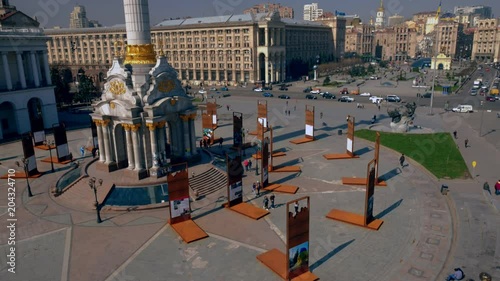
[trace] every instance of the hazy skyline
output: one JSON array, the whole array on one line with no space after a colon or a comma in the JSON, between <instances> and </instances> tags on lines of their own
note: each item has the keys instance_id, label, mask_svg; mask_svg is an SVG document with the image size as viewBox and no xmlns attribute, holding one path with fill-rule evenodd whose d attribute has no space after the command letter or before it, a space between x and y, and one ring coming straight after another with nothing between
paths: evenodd
<instances>
[{"instance_id":1,"label":"hazy skyline","mask_svg":"<svg viewBox=\"0 0 500 281\"><path fill-rule=\"evenodd\" d=\"M151 25L155 25L165 19L181 17L201 17L234 14L241 14L243 10L257 4L271 2L293 7L296 19L302 19L303 5L315 2L325 11L335 12L335 10L351 15L358 14L363 21L368 21L372 15L374 16L381 0L358 0L344 1L337 3L325 0L309 1L285 0L276 1L242 0L213 0L209 1L193 0L176 1L174 5L164 0L149 0L150 19ZM74 7L79 4L85 6L88 20L98 20L103 26L111 26L117 24L124 24L123 0L88 1L88 2L72 0L39 0L34 3L30 0L11 0L10 4L16 6L18 10L38 19L42 27L49 28L55 26L68 27L70 14ZM425 11L435 11L439 4L439 0L385 0L384 4L387 15L399 14L408 18L415 13ZM480 5L492 6L494 16L500 9L500 1L492 1L442 0L442 12L452 11L455 6ZM45 7L44 3L51 3Z\"/></svg>"}]
</instances>

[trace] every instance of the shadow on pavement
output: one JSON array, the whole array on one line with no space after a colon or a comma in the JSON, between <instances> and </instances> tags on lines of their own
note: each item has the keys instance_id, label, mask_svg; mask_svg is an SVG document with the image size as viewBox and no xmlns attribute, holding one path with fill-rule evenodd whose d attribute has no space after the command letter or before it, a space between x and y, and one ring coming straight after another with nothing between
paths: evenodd
<instances>
[{"instance_id":1,"label":"shadow on pavement","mask_svg":"<svg viewBox=\"0 0 500 281\"><path fill-rule=\"evenodd\" d=\"M398 167L393 169L388 172L387 172L381 176L379 176L379 178L385 181L391 179L401 173L401 169Z\"/></svg>"},{"instance_id":2,"label":"shadow on pavement","mask_svg":"<svg viewBox=\"0 0 500 281\"><path fill-rule=\"evenodd\" d=\"M217 205L219 205L216 203L221 203L220 205L212 209L205 212L192 217L192 220L201 218L207 215L211 214L224 208L224 207L222 204L226 202L227 200L225 196L221 196L214 202L213 203ZM192 214L196 211L205 208L206 206L202 207L200 207L194 210L192 210L191 214Z\"/></svg>"},{"instance_id":3,"label":"shadow on pavement","mask_svg":"<svg viewBox=\"0 0 500 281\"><path fill-rule=\"evenodd\" d=\"M354 154L360 156L369 152L373 150L373 149L369 147L364 147L366 148L359 149L354 152Z\"/></svg>"},{"instance_id":4,"label":"shadow on pavement","mask_svg":"<svg viewBox=\"0 0 500 281\"><path fill-rule=\"evenodd\" d=\"M300 136L304 134L304 130L302 129L288 133L282 135L276 136L273 137L273 142L275 143L284 140L292 139L296 137Z\"/></svg>"},{"instance_id":5,"label":"shadow on pavement","mask_svg":"<svg viewBox=\"0 0 500 281\"><path fill-rule=\"evenodd\" d=\"M310 270L313 271L327 261L332 257L341 251L349 245L355 241L355 239L353 239L340 245L328 253L323 257L314 263L309 266Z\"/></svg>"},{"instance_id":6,"label":"shadow on pavement","mask_svg":"<svg viewBox=\"0 0 500 281\"><path fill-rule=\"evenodd\" d=\"M402 198L384 210L374 217L377 219L381 219L382 218L389 213L395 209L400 206L403 200Z\"/></svg>"}]
</instances>

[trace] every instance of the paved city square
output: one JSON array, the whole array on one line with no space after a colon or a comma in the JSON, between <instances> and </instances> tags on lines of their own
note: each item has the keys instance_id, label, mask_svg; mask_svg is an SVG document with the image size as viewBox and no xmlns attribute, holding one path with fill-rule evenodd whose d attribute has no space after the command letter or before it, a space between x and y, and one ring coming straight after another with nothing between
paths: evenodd
<instances>
[{"instance_id":1,"label":"paved city square","mask_svg":"<svg viewBox=\"0 0 500 281\"><path fill-rule=\"evenodd\" d=\"M27 198L24 180L17 180L17 275L6 272L7 233L3 230L0 242L3 248L1 277L9 280L279 280L278 276L256 260L256 255L273 248L284 250L285 216L284 202L306 195L311 197L310 268L321 280L441 280L453 267L461 266L471 278L486 270L495 277L499 277L498 260L498 211L489 200L499 201L482 192L482 179L494 182L497 148L473 131L474 118L461 120L458 132L469 137L472 146L462 152L468 165L474 159L479 163L476 172L479 176L474 179L439 181L410 159L408 168L399 168L397 153L385 148L381 150L380 173L387 181L389 187L376 187L374 214L385 222L377 232L327 219L325 215L333 208L362 213L365 188L341 185L342 176L365 177L367 163L373 156L373 144L356 138L354 148L360 159L327 161L322 154L345 151L345 115L350 114L356 117L356 129L369 127L371 115L379 113L376 107L359 110L355 104L328 103L324 101L288 100L288 108L292 110L290 117L282 113L287 107L286 100L268 99L269 120L274 129L275 150L286 150L287 156L275 158L275 164L287 163L301 166L302 172L298 174L270 173L270 181L300 186L296 195L276 194L277 207L265 218L255 221L223 208L222 204L226 202L226 190L220 190L192 204L194 221L209 234L209 238L185 244L167 223L168 208L137 211L104 211L102 215L104 222L97 225L92 207L92 193L85 180L74 188L82 188L70 197L52 197L50 189L58 178L69 169L68 165L59 167L56 171L31 180L34 197ZM256 125L256 98L234 96L218 100L220 126L215 133L225 138L223 149L227 149L232 143L232 111L244 113L244 127L252 132ZM435 132L448 131L447 119L456 117L437 108L435 116L426 115L427 108L418 108L416 124ZM304 134L304 104L314 105L316 113L315 142L294 146L288 141ZM22 150L19 142L2 145L1 160L3 173L14 166ZM91 129L82 129L68 132L69 145L74 155L78 155L79 146L87 144ZM259 207L263 205L262 198L252 195L251 184L258 179L252 170L243 178L245 199ZM210 163L189 167L196 173L209 169ZM451 192L446 196L441 195L439 188L442 183L449 184ZM484 124L495 133L500 129L494 119ZM381 125L388 126L390 121L382 112L379 118ZM50 164L39 162L40 171L50 171ZM219 154L222 150L215 145L207 151ZM80 209L82 199L87 201L88 210ZM201 119L196 120L197 135L200 135ZM37 150L37 158L46 157L47 152ZM2 207L2 218L6 218L6 207ZM90 156L76 160L85 163ZM254 150L248 149L245 154L249 157ZM6 202L6 193L2 193L2 202Z\"/></svg>"}]
</instances>

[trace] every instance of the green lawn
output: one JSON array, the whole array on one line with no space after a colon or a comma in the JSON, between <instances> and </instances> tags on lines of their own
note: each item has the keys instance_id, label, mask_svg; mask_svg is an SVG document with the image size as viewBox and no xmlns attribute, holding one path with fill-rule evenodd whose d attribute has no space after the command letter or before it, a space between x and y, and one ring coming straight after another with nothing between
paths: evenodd
<instances>
[{"instance_id":1,"label":"green lawn","mask_svg":"<svg viewBox=\"0 0 500 281\"><path fill-rule=\"evenodd\" d=\"M438 178L449 178L454 179L468 177L469 173L463 158L452 137L449 133L421 134L407 134L380 132L380 143L384 146L404 154L419 163ZM364 129L355 132L355 136L361 138L375 142L376 131Z\"/></svg>"}]
</instances>

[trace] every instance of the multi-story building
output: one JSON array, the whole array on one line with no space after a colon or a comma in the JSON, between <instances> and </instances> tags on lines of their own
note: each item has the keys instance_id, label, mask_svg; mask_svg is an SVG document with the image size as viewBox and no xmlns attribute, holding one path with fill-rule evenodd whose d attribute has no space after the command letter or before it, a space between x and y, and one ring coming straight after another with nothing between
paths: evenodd
<instances>
[{"instance_id":1,"label":"multi-story building","mask_svg":"<svg viewBox=\"0 0 500 281\"><path fill-rule=\"evenodd\" d=\"M399 15L395 14L397 15L389 16L388 19L387 26L393 26L401 24L405 22L405 18L403 16Z\"/></svg>"},{"instance_id":2,"label":"multi-story building","mask_svg":"<svg viewBox=\"0 0 500 281\"><path fill-rule=\"evenodd\" d=\"M58 122L58 118L53 86L51 86L51 77L47 55L47 38L44 34L38 22L21 12L16 10L15 6L10 6L8 0L1 0L0 5L0 51L2 59L2 66L0 70L0 139L14 136L32 131L38 131L45 128L50 128L53 124Z\"/></svg>"},{"instance_id":3,"label":"multi-story building","mask_svg":"<svg viewBox=\"0 0 500 281\"><path fill-rule=\"evenodd\" d=\"M472 55L471 59L474 60L488 62L500 62L500 34L499 19L486 19L479 21L474 34L473 44L472 51Z\"/></svg>"},{"instance_id":4,"label":"multi-story building","mask_svg":"<svg viewBox=\"0 0 500 281\"><path fill-rule=\"evenodd\" d=\"M308 4L304 5L303 15L303 19L307 21L314 21L321 17L323 14L323 9L319 9L318 7L318 3L310 3L312 4Z\"/></svg>"},{"instance_id":5,"label":"multi-story building","mask_svg":"<svg viewBox=\"0 0 500 281\"><path fill-rule=\"evenodd\" d=\"M463 7L454 7L454 13L456 16L458 21L466 26L466 27L477 26L478 20L485 19L489 19L493 16L492 12L492 8L489 6L467 6Z\"/></svg>"},{"instance_id":6,"label":"multi-story building","mask_svg":"<svg viewBox=\"0 0 500 281\"><path fill-rule=\"evenodd\" d=\"M345 53L354 53L359 56L360 56L366 61L370 61L373 56L374 48L373 44L374 34L375 29L373 25L361 24L357 26L349 26L346 28Z\"/></svg>"},{"instance_id":7,"label":"multi-story building","mask_svg":"<svg viewBox=\"0 0 500 281\"><path fill-rule=\"evenodd\" d=\"M70 15L70 22L69 27L72 28L86 28L90 27L89 22L86 16L86 11L84 6L78 5L76 5Z\"/></svg>"},{"instance_id":8,"label":"multi-story building","mask_svg":"<svg viewBox=\"0 0 500 281\"><path fill-rule=\"evenodd\" d=\"M276 11L279 12L281 18L289 18L293 19L294 17L294 11L292 7L284 6L280 4L270 3L261 3L263 4L258 4L253 6L253 7L246 9L242 13L247 14L267 13Z\"/></svg>"},{"instance_id":9,"label":"multi-story building","mask_svg":"<svg viewBox=\"0 0 500 281\"><path fill-rule=\"evenodd\" d=\"M195 84L234 84L259 81L272 82L282 81L288 78L304 75L292 66L292 62L298 60L312 67L316 56L320 54L322 62L338 59L340 55L339 45L343 48L344 36L342 26L338 27L336 18L327 23L301 21L289 19L281 19L277 12L271 13L231 15L213 17L166 20L151 28L152 42L157 50L164 49L170 64L176 69L181 80ZM80 69L97 81L102 81L112 61L115 51L120 51L122 42L126 41L125 26L79 29L59 29L45 30L51 38L48 43L50 63L65 64L72 68L72 73L78 73Z\"/></svg>"},{"instance_id":10,"label":"multi-story building","mask_svg":"<svg viewBox=\"0 0 500 281\"><path fill-rule=\"evenodd\" d=\"M466 57L470 56L471 46L471 36L464 32L464 25L455 21L450 18L447 20L442 17L440 21L435 27L435 38L436 42L435 49L435 53L442 53L448 56L453 58Z\"/></svg>"},{"instance_id":11,"label":"multi-story building","mask_svg":"<svg viewBox=\"0 0 500 281\"><path fill-rule=\"evenodd\" d=\"M374 33L373 43L375 51L375 57L382 60L401 62L405 61L416 56L417 44L417 33L415 29L409 27L405 24L400 24L400 25L384 28L386 29L376 30Z\"/></svg>"}]
</instances>

